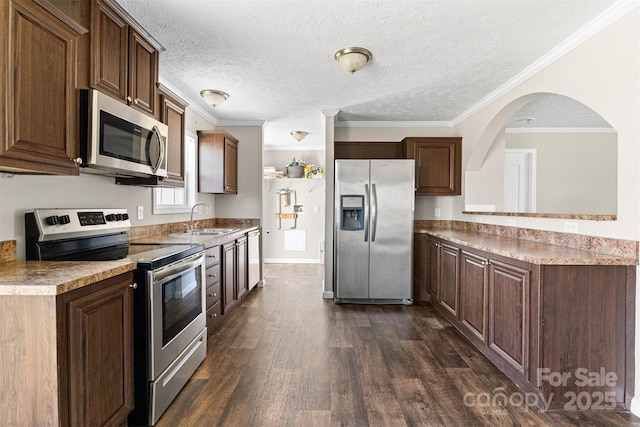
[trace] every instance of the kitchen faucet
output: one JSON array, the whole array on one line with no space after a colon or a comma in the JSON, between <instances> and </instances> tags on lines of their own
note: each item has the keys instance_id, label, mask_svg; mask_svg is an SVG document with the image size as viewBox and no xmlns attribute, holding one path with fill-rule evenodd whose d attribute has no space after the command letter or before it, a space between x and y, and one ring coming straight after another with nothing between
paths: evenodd
<instances>
[{"instance_id":1,"label":"kitchen faucet","mask_svg":"<svg viewBox=\"0 0 640 427\"><path fill-rule=\"evenodd\" d=\"M212 212L212 207L209 205L203 202L197 202L191 209L190 220L188 228L187 227L185 223L185 225L186 231L195 230L193 218L194 211L196 207L202 205L208 207L207 212L210 213Z\"/></svg>"}]
</instances>

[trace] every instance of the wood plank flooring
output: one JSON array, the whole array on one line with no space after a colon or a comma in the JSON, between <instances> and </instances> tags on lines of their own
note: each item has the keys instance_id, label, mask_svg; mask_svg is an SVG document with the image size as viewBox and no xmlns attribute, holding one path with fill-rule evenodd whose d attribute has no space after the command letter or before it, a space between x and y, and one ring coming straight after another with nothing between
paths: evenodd
<instances>
[{"instance_id":1,"label":"wood plank flooring","mask_svg":"<svg viewBox=\"0 0 640 427\"><path fill-rule=\"evenodd\" d=\"M429 306L407 306L339 305L321 298L322 267L317 265L284 265L270 264L265 266L267 286L255 289L218 332L209 338L207 358L160 420L156 426L296 426L562 426L640 426L640 419L627 412L541 412L518 403L504 406L485 404L482 397L495 395L494 391L500 387L507 396L514 396L520 391L449 324Z\"/></svg>"}]
</instances>

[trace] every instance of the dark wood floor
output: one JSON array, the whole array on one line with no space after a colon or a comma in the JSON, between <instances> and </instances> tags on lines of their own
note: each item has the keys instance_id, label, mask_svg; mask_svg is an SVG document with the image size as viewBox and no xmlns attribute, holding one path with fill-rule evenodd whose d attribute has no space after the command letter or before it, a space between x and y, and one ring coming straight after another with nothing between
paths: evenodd
<instances>
[{"instance_id":1,"label":"dark wood floor","mask_svg":"<svg viewBox=\"0 0 640 427\"><path fill-rule=\"evenodd\" d=\"M254 290L247 300L232 314L220 331L208 340L208 357L158 423L158 427L171 426L429 426L640 426L640 419L627 412L541 412L518 403L518 389L429 306L337 305L321 298L321 267L316 265L266 265L267 286ZM487 406L484 401L502 391L516 404Z\"/></svg>"}]
</instances>

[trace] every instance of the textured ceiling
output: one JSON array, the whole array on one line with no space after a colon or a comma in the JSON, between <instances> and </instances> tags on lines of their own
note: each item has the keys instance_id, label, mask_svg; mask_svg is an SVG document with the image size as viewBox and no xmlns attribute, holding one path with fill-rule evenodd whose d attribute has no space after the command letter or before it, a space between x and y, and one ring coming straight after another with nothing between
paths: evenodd
<instances>
[{"instance_id":1,"label":"textured ceiling","mask_svg":"<svg viewBox=\"0 0 640 427\"><path fill-rule=\"evenodd\" d=\"M292 130L305 130L311 133L302 143L312 146L324 146L322 110L339 110L337 121L451 121L578 31L613 4L614 0L441 0L138 0L116 0L166 49L160 56L160 78L220 121L266 121L264 135L265 145L289 145L297 143L287 134ZM359 72L352 75L341 70L332 56L338 49L359 45L372 51L373 59ZM199 91L206 88L226 91L231 97L214 110L199 97Z\"/></svg>"}]
</instances>

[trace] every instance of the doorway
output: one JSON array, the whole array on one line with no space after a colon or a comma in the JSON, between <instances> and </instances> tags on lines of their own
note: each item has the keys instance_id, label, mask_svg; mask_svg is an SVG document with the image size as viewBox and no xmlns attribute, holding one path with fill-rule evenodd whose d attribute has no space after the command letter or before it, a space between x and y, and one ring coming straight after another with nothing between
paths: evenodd
<instances>
[{"instance_id":1,"label":"doorway","mask_svg":"<svg viewBox=\"0 0 640 427\"><path fill-rule=\"evenodd\" d=\"M504 177L504 212L536 212L536 175L537 153L537 149L505 149Z\"/></svg>"}]
</instances>

